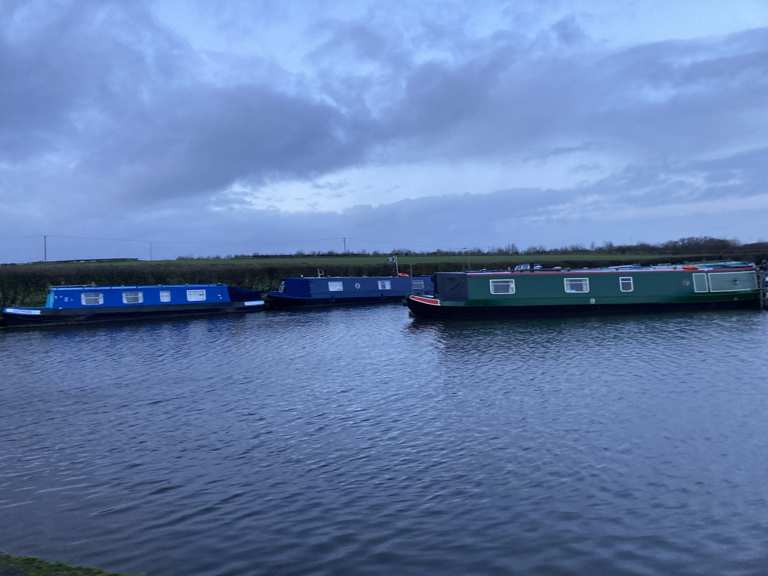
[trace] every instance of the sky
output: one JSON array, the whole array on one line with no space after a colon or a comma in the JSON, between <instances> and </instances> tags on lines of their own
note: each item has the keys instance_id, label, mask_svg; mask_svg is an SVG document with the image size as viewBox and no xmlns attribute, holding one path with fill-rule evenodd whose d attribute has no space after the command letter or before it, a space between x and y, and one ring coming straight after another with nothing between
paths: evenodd
<instances>
[{"instance_id":1,"label":"sky","mask_svg":"<svg viewBox=\"0 0 768 576\"><path fill-rule=\"evenodd\" d=\"M46 234L49 259L198 256L336 250L461 249L663 241L688 236L719 236L745 241L768 240L768 3L764 0L626 0L405 1L175 0L0 0L0 262L40 260Z\"/></svg>"}]
</instances>

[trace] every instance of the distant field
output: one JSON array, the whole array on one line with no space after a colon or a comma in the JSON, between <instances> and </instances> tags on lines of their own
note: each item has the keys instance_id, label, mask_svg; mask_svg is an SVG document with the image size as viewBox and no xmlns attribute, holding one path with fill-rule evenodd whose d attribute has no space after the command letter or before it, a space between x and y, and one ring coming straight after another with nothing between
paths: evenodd
<instances>
[{"instance_id":1,"label":"distant field","mask_svg":"<svg viewBox=\"0 0 768 576\"><path fill-rule=\"evenodd\" d=\"M471 254L435 255L406 255L398 256L398 263L401 270L407 272L410 265L417 266L444 267L452 264L460 269L473 268L481 268L485 265L510 265L533 262L544 264L613 263L643 262L656 261L668 261L670 257L653 254L607 254L587 252L583 253L552 254L538 255ZM331 268L344 267L369 267L394 269L394 265L387 263L387 255L339 255L335 256L294 256L205 259L182 259L163 261L130 261L125 264L138 267L151 266L204 266L217 267L240 266L248 268L264 268L277 267L313 269L327 267ZM698 258L690 255L676 255L671 257L673 260ZM54 262L46 266L58 266ZM67 263L60 266L70 266L74 264Z\"/></svg>"},{"instance_id":2,"label":"distant field","mask_svg":"<svg viewBox=\"0 0 768 576\"><path fill-rule=\"evenodd\" d=\"M190 259L159 261L126 260L36 263L0 266L0 305L29 305L43 303L48 285L77 284L105 284L110 285L196 283L209 283L218 282L266 291L277 286L281 278L294 275L315 275L319 271L326 275L388 275L394 273L394 266L387 262L387 255L326 255L322 256L302 256ZM581 253L568 252L538 255L514 254L446 254L398 256L399 270L406 273L429 274L438 271L505 268L516 264L534 262L551 266L558 265L575 267L643 263L692 261L710 259L734 258L753 259L751 254L687 254L663 255L648 253L621 254L617 253L587 252Z\"/></svg>"},{"instance_id":3,"label":"distant field","mask_svg":"<svg viewBox=\"0 0 768 576\"><path fill-rule=\"evenodd\" d=\"M571 253L567 254L527 255L501 255L495 254L471 255L408 255L398 256L398 262L401 269L410 265L439 265L454 264L465 268L468 262L474 267L487 263L503 263L516 264L528 262L547 263L553 262L608 261L645 261L659 259L658 255L646 254L628 256L614 254ZM340 255L334 256L257 257L253 258L210 260L204 261L213 265L217 263L264 267L273 266L307 267L338 266L392 266L386 262L386 256L370 255ZM199 263L201 260L177 260L172 262Z\"/></svg>"}]
</instances>

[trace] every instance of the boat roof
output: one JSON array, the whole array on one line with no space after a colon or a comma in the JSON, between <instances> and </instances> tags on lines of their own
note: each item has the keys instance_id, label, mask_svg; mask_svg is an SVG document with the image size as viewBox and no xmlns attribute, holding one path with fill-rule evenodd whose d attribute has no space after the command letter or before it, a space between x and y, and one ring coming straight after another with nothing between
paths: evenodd
<instances>
[{"instance_id":1,"label":"boat roof","mask_svg":"<svg viewBox=\"0 0 768 576\"><path fill-rule=\"evenodd\" d=\"M381 276L372 275L368 276L292 276L283 278L283 280L343 280L366 279L400 279L429 278L429 275L416 275L412 276L408 275L402 276Z\"/></svg>"},{"instance_id":2,"label":"boat roof","mask_svg":"<svg viewBox=\"0 0 768 576\"><path fill-rule=\"evenodd\" d=\"M533 270L484 270L463 272L463 274L474 276L508 274L570 274L593 273L617 273L626 272L639 273L662 272L693 272L698 271L707 272L729 270L729 271L756 270L756 266L752 262L730 261L722 261L720 262L699 262L695 263L643 265L637 264L603 267L581 268L544 268Z\"/></svg>"},{"instance_id":3,"label":"boat roof","mask_svg":"<svg viewBox=\"0 0 768 576\"><path fill-rule=\"evenodd\" d=\"M174 288L187 289L197 289L217 287L223 287L227 285L217 283L211 284L182 284L160 285L119 285L115 286L99 285L72 285L52 286L48 289L52 291L61 291L74 290L78 291L87 290L123 290L130 289L134 290L149 289L170 289Z\"/></svg>"}]
</instances>

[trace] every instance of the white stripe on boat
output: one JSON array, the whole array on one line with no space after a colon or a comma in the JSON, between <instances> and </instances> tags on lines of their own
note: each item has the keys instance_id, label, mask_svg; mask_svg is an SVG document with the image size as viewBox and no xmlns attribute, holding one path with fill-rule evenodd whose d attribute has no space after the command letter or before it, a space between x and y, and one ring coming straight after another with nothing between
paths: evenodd
<instances>
[{"instance_id":1,"label":"white stripe on boat","mask_svg":"<svg viewBox=\"0 0 768 576\"><path fill-rule=\"evenodd\" d=\"M4 308L3 312L8 314L25 315L41 315L41 310L37 309L32 309L10 308Z\"/></svg>"},{"instance_id":2,"label":"white stripe on boat","mask_svg":"<svg viewBox=\"0 0 768 576\"><path fill-rule=\"evenodd\" d=\"M244 302L244 306L259 306L264 305L264 301L262 300L257 300L253 301L246 301Z\"/></svg>"}]
</instances>

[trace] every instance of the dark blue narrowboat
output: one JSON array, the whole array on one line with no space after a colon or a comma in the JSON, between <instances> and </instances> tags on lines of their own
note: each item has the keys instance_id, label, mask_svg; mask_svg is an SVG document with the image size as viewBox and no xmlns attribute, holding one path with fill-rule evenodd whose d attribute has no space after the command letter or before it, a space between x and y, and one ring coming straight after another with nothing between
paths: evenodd
<instances>
[{"instance_id":1,"label":"dark blue narrowboat","mask_svg":"<svg viewBox=\"0 0 768 576\"><path fill-rule=\"evenodd\" d=\"M266 297L268 308L289 308L299 306L322 306L344 304L372 303L396 300L402 300L412 294L430 294L432 290L432 279L428 276L370 276L359 276L355 277L292 277L283 279L278 290L268 292Z\"/></svg>"},{"instance_id":2,"label":"dark blue narrowboat","mask_svg":"<svg viewBox=\"0 0 768 576\"><path fill-rule=\"evenodd\" d=\"M3 307L0 326L40 326L63 325L169 317L249 312L265 308L260 293L220 284L194 284L187 285L103 286L88 285L80 286L58 286L49 288L45 305L41 307Z\"/></svg>"}]
</instances>

